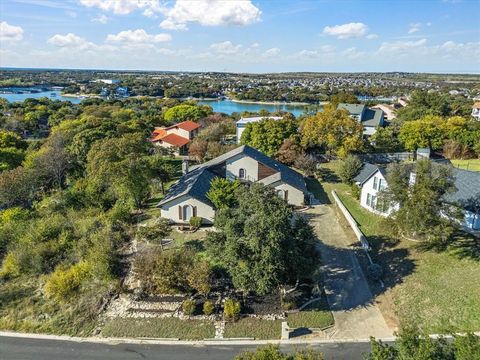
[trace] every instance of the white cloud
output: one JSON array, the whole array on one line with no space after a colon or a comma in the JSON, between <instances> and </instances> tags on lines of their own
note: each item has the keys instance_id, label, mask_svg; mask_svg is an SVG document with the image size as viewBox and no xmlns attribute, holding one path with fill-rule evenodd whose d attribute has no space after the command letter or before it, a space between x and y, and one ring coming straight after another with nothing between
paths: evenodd
<instances>
[{"instance_id":1,"label":"white cloud","mask_svg":"<svg viewBox=\"0 0 480 360\"><path fill-rule=\"evenodd\" d=\"M157 43L170 41L172 38L170 34L162 33L157 34L153 35L149 34L143 29L139 29L135 30L130 30L122 31L115 35L113 34L109 34L106 39L107 42L116 43L144 44L147 43Z\"/></svg>"},{"instance_id":2,"label":"white cloud","mask_svg":"<svg viewBox=\"0 0 480 360\"><path fill-rule=\"evenodd\" d=\"M214 43L210 45L210 48L214 51L219 54L225 55L229 55L236 54L241 50L242 46L243 45L235 45L230 41L226 41L224 42L218 43Z\"/></svg>"},{"instance_id":3,"label":"white cloud","mask_svg":"<svg viewBox=\"0 0 480 360\"><path fill-rule=\"evenodd\" d=\"M97 22L102 24L106 24L110 19L110 18L103 14L100 15L96 17L91 19L92 22Z\"/></svg>"},{"instance_id":4,"label":"white cloud","mask_svg":"<svg viewBox=\"0 0 480 360\"><path fill-rule=\"evenodd\" d=\"M69 34L63 35L57 34L51 37L47 42L55 46L60 47L78 47L87 46L91 44L94 45L93 43L89 43L87 40L72 33L67 33Z\"/></svg>"},{"instance_id":5,"label":"white cloud","mask_svg":"<svg viewBox=\"0 0 480 360\"><path fill-rule=\"evenodd\" d=\"M163 28L173 30L186 30L188 22L197 23L204 26L233 25L243 26L260 21L261 11L250 0L238 1L214 0L177 0L172 8L162 11L167 18L159 24Z\"/></svg>"},{"instance_id":6,"label":"white cloud","mask_svg":"<svg viewBox=\"0 0 480 360\"><path fill-rule=\"evenodd\" d=\"M413 24L410 24L409 31L408 29L408 34L413 34L419 31L420 31L421 25L421 23L417 23Z\"/></svg>"},{"instance_id":7,"label":"white cloud","mask_svg":"<svg viewBox=\"0 0 480 360\"><path fill-rule=\"evenodd\" d=\"M330 26L326 26L323 31L323 34L328 35L335 36L339 39L346 39L350 38L361 37L365 35L368 31L368 26L362 23L356 22L358 23L349 23L341 25Z\"/></svg>"},{"instance_id":8,"label":"white cloud","mask_svg":"<svg viewBox=\"0 0 480 360\"><path fill-rule=\"evenodd\" d=\"M142 9L145 11L149 10L151 11L146 13L149 14L155 12L160 12L165 9L160 5L159 0L80 0L81 4L87 7L95 7L100 9L104 11L110 11L114 13L114 14L125 15L137 10Z\"/></svg>"},{"instance_id":9,"label":"white cloud","mask_svg":"<svg viewBox=\"0 0 480 360\"><path fill-rule=\"evenodd\" d=\"M370 40L378 38L378 35L376 34L370 34L365 37Z\"/></svg>"},{"instance_id":10,"label":"white cloud","mask_svg":"<svg viewBox=\"0 0 480 360\"><path fill-rule=\"evenodd\" d=\"M382 43L378 51L380 53L387 53L404 54L408 53L412 49L417 49L424 46L426 44L427 40L425 38L415 41L406 41L386 42Z\"/></svg>"},{"instance_id":11,"label":"white cloud","mask_svg":"<svg viewBox=\"0 0 480 360\"><path fill-rule=\"evenodd\" d=\"M273 58L278 56L280 52L280 50L281 49L273 47L275 48L271 48L265 51L262 55L263 58Z\"/></svg>"},{"instance_id":12,"label":"white cloud","mask_svg":"<svg viewBox=\"0 0 480 360\"><path fill-rule=\"evenodd\" d=\"M19 41L23 39L23 29L19 26L17 26L11 25L4 21L3 21L1 22L0 23L0 40L3 41Z\"/></svg>"}]
</instances>

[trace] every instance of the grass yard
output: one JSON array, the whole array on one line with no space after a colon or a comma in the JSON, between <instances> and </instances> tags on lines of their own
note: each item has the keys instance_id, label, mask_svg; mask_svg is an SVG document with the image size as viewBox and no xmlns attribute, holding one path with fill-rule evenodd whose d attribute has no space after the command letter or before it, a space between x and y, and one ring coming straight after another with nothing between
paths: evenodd
<instances>
[{"instance_id":1,"label":"grass yard","mask_svg":"<svg viewBox=\"0 0 480 360\"><path fill-rule=\"evenodd\" d=\"M469 159L467 160L450 160L453 165L454 166L461 169L480 172L480 159Z\"/></svg>"},{"instance_id":2,"label":"grass yard","mask_svg":"<svg viewBox=\"0 0 480 360\"><path fill-rule=\"evenodd\" d=\"M171 234L167 237L174 240L174 246L176 247L180 247L184 245L185 243L196 240L203 241L207 235L207 231L203 230L198 230L194 232L190 233L182 232L176 230L172 230Z\"/></svg>"},{"instance_id":3,"label":"grass yard","mask_svg":"<svg viewBox=\"0 0 480 360\"><path fill-rule=\"evenodd\" d=\"M289 313L287 317L288 326L292 328L299 328L303 327L310 328L320 328L322 329L330 326L334 324L333 316L329 308L328 304L324 295L322 295L322 299L309 305L307 308L302 311L295 313Z\"/></svg>"},{"instance_id":4,"label":"grass yard","mask_svg":"<svg viewBox=\"0 0 480 360\"><path fill-rule=\"evenodd\" d=\"M384 278L387 289L373 292L377 294L377 301L381 302L380 307L386 318L397 318L401 324L415 323L428 332L471 331L480 329L480 282L478 276L480 272L480 259L464 255L468 252L463 252L460 245L445 251L422 250L417 243L385 237L381 230L383 218L373 214L362 208L351 193L350 187L339 182L328 180L336 178L331 173L326 180L321 183L329 197L332 189L336 190L340 198L355 219L373 247L377 252L374 256L374 260L382 265L385 271ZM333 162L324 165L327 170L335 172L337 164Z\"/></svg>"},{"instance_id":5,"label":"grass yard","mask_svg":"<svg viewBox=\"0 0 480 360\"><path fill-rule=\"evenodd\" d=\"M243 318L233 323L227 323L225 327L224 336L226 338L239 338L252 337L261 340L265 340L280 339L281 335L281 324L282 320L266 320L254 318Z\"/></svg>"},{"instance_id":6,"label":"grass yard","mask_svg":"<svg viewBox=\"0 0 480 360\"><path fill-rule=\"evenodd\" d=\"M80 295L71 303L61 304L43 297L39 286L41 282L37 277L19 277L12 281L0 282L0 330L6 330L37 333L60 334L75 336L89 336L95 327L98 313L98 307L102 297L108 292L108 288L97 284Z\"/></svg>"},{"instance_id":7,"label":"grass yard","mask_svg":"<svg viewBox=\"0 0 480 360\"><path fill-rule=\"evenodd\" d=\"M200 340L208 338L214 338L215 334L215 329L212 322L199 320L181 320L177 318L168 318L122 319L118 318L107 321L102 331L102 336L107 337L137 337L160 338L178 338L182 340Z\"/></svg>"}]
</instances>

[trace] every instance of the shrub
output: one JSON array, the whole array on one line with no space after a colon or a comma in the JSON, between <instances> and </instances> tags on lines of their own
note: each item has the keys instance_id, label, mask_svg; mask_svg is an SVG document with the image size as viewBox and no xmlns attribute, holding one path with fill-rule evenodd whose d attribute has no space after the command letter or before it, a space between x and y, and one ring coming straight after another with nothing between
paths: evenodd
<instances>
[{"instance_id":1,"label":"shrub","mask_svg":"<svg viewBox=\"0 0 480 360\"><path fill-rule=\"evenodd\" d=\"M193 300L185 300L182 304L182 310L184 314L185 315L189 316L194 314L196 306L196 302Z\"/></svg>"},{"instance_id":2,"label":"shrub","mask_svg":"<svg viewBox=\"0 0 480 360\"><path fill-rule=\"evenodd\" d=\"M211 269L210 265L207 261L201 260L197 260L186 270L185 274L188 285L200 293L205 295L209 293L211 288Z\"/></svg>"},{"instance_id":3,"label":"shrub","mask_svg":"<svg viewBox=\"0 0 480 360\"><path fill-rule=\"evenodd\" d=\"M354 182L351 186L351 192L353 197L358 200L360 199L361 192L361 188L356 184Z\"/></svg>"},{"instance_id":4,"label":"shrub","mask_svg":"<svg viewBox=\"0 0 480 360\"><path fill-rule=\"evenodd\" d=\"M224 314L227 319L232 320L237 320L240 314L241 309L241 305L240 302L235 301L232 299L226 299L224 306Z\"/></svg>"},{"instance_id":5,"label":"shrub","mask_svg":"<svg viewBox=\"0 0 480 360\"><path fill-rule=\"evenodd\" d=\"M0 277L9 278L19 276L20 272L20 267L16 258L14 254L12 253L8 253L3 260L1 269L0 270Z\"/></svg>"},{"instance_id":6,"label":"shrub","mask_svg":"<svg viewBox=\"0 0 480 360\"><path fill-rule=\"evenodd\" d=\"M207 301L204 302L203 307L203 312L205 315L209 315L213 314L213 313L215 309L215 304L214 306L213 302L207 300Z\"/></svg>"},{"instance_id":7,"label":"shrub","mask_svg":"<svg viewBox=\"0 0 480 360\"><path fill-rule=\"evenodd\" d=\"M383 269L379 264L375 263L369 265L367 270L370 277L374 280L380 280L383 274Z\"/></svg>"},{"instance_id":8,"label":"shrub","mask_svg":"<svg viewBox=\"0 0 480 360\"><path fill-rule=\"evenodd\" d=\"M282 309L288 311L288 310L292 310L296 308L297 306L295 301L291 300L283 300L282 303Z\"/></svg>"},{"instance_id":9,"label":"shrub","mask_svg":"<svg viewBox=\"0 0 480 360\"><path fill-rule=\"evenodd\" d=\"M189 221L190 226L194 228L198 228L200 227L202 223L202 217L192 216Z\"/></svg>"},{"instance_id":10,"label":"shrub","mask_svg":"<svg viewBox=\"0 0 480 360\"><path fill-rule=\"evenodd\" d=\"M44 288L46 295L58 301L63 302L67 300L78 291L83 282L91 276L91 266L86 262L81 262L66 269L57 268L49 277Z\"/></svg>"},{"instance_id":11,"label":"shrub","mask_svg":"<svg viewBox=\"0 0 480 360\"><path fill-rule=\"evenodd\" d=\"M359 172L362 166L362 163L358 157L353 155L349 155L341 162L338 173L340 178L343 182L348 184L352 183L353 179Z\"/></svg>"}]
</instances>

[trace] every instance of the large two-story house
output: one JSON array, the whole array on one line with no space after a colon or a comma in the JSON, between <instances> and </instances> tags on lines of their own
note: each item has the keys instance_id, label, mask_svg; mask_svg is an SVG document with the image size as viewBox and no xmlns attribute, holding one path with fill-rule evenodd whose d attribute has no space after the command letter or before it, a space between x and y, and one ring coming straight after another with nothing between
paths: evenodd
<instances>
[{"instance_id":1,"label":"large two-story house","mask_svg":"<svg viewBox=\"0 0 480 360\"><path fill-rule=\"evenodd\" d=\"M207 197L211 182L215 177L219 177L249 183L258 182L275 189L276 194L293 206L302 206L308 193L303 176L299 173L285 165L267 156L254 148L244 145L194 168L182 176L177 183L170 188L165 197L158 205L161 210L161 217L168 219L172 223L183 224L188 222L192 216L201 217L204 224L212 224L215 216L215 210L213 205Z\"/></svg>"},{"instance_id":2,"label":"large two-story house","mask_svg":"<svg viewBox=\"0 0 480 360\"><path fill-rule=\"evenodd\" d=\"M456 189L453 193L449 193L444 196L443 200L447 203L457 207L463 211L464 217L463 221L461 225L466 228L472 230L480 230L480 173L459 169L453 169L454 184ZM396 208L385 206L378 201L379 193L388 186L387 179L387 168L367 163L365 163L359 173L354 179L355 183L361 188L360 203L363 208L382 216L389 216ZM414 183L415 179L415 174L410 172L410 183Z\"/></svg>"},{"instance_id":3,"label":"large two-story house","mask_svg":"<svg viewBox=\"0 0 480 360\"><path fill-rule=\"evenodd\" d=\"M355 104L339 103L337 109L342 110L346 110L352 118L360 122L364 126L364 130L363 132L364 136L369 136L373 135L376 131L377 127L382 127L386 125L385 118L383 110L376 108L369 108L363 104Z\"/></svg>"},{"instance_id":4,"label":"large two-story house","mask_svg":"<svg viewBox=\"0 0 480 360\"><path fill-rule=\"evenodd\" d=\"M183 121L185 122L178 123L168 127L156 127L152 134L150 141L157 146L172 150L173 153L177 155L187 155L188 151L188 145L191 141L198 133L200 125L192 121Z\"/></svg>"}]
</instances>

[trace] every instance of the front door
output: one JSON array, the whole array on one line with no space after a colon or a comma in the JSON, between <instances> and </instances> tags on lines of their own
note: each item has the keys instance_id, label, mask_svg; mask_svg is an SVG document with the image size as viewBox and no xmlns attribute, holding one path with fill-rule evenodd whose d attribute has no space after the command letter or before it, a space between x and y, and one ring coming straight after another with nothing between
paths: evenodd
<instances>
[{"instance_id":1,"label":"front door","mask_svg":"<svg viewBox=\"0 0 480 360\"><path fill-rule=\"evenodd\" d=\"M191 206L187 205L186 204L183 208L183 220L187 221L188 222L193 215L193 211Z\"/></svg>"}]
</instances>

